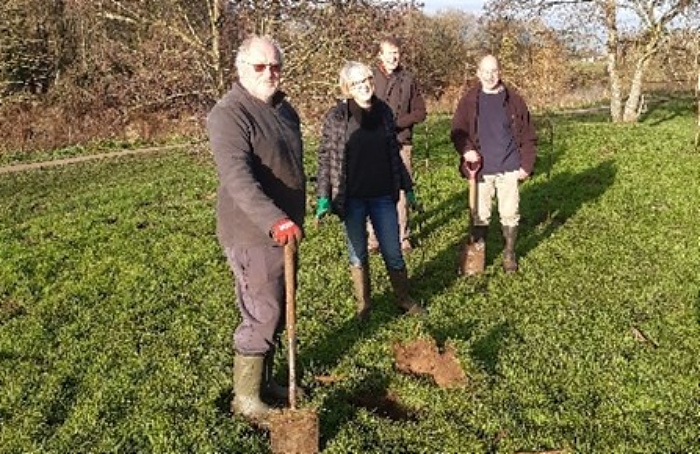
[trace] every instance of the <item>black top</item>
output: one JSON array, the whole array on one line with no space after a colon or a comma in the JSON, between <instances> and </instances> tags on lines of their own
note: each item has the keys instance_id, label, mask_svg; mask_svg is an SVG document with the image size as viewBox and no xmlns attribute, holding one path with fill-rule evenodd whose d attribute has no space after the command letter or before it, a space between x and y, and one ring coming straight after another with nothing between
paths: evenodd
<instances>
[{"instance_id":1,"label":"black top","mask_svg":"<svg viewBox=\"0 0 700 454\"><path fill-rule=\"evenodd\" d=\"M511 129L511 123L505 107L505 101L506 93L504 89L497 93L491 94L480 91L478 101L478 135L482 158L482 166L481 173L487 175L518 170L520 166L520 158L518 152L518 147Z\"/></svg>"},{"instance_id":2,"label":"black top","mask_svg":"<svg viewBox=\"0 0 700 454\"><path fill-rule=\"evenodd\" d=\"M347 174L347 194L351 197L377 197L391 195L393 191L391 163L389 157L388 142L386 138L386 129L383 124L381 115L377 109L362 109L353 100L349 100L351 118L348 125L348 140L346 144Z\"/></svg>"}]
</instances>

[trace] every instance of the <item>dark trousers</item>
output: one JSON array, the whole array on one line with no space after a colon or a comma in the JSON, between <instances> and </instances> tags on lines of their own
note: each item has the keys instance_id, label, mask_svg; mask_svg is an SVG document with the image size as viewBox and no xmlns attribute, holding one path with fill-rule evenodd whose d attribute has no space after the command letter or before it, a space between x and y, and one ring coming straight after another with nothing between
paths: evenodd
<instances>
[{"instance_id":1,"label":"dark trousers","mask_svg":"<svg viewBox=\"0 0 700 454\"><path fill-rule=\"evenodd\" d=\"M284 251L282 247L258 246L236 247L226 247L226 254L229 265L235 276L235 288L237 303L242 319L234 334L234 345L236 352L245 355L263 355L275 345L284 326L285 289L284 278Z\"/></svg>"}]
</instances>

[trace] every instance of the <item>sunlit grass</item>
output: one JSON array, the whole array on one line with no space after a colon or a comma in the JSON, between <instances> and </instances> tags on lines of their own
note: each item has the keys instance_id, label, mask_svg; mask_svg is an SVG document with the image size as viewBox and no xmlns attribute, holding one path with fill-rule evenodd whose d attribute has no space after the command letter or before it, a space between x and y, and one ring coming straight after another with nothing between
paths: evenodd
<instances>
[{"instance_id":1,"label":"sunlit grass","mask_svg":"<svg viewBox=\"0 0 700 454\"><path fill-rule=\"evenodd\" d=\"M408 257L414 295L430 309L423 321L398 316L380 259L372 257L374 313L367 327L355 324L344 242L338 221L332 220L316 230L310 221L302 248L298 296L300 380L310 393L305 404L319 407L323 450L328 453L407 452L482 453L559 450L579 453L696 452L700 435L700 225L699 154L693 151L694 115L686 105L656 108L640 125L618 126L592 118L552 117L554 141L542 140L535 176L522 186L521 273L508 277L500 271L501 240L495 220L488 240L487 275L469 281L455 275L458 246L466 231L466 182L458 177L456 156L448 139L449 117L433 117L417 131L414 159L418 195L427 211L412 218L419 248ZM232 331L237 321L230 276L214 235L215 170L205 155L179 152L5 175L0 178L0 452L270 452L268 436L229 414ZM455 347L470 384L463 389L439 389L427 378L404 376L393 367L391 343L427 335ZM385 393L389 390L417 415L413 420L394 421L348 403L359 392ZM306 164L313 175L314 149L309 147ZM330 383L318 382L318 375L338 378ZM279 377L286 376L280 354Z\"/></svg>"}]
</instances>

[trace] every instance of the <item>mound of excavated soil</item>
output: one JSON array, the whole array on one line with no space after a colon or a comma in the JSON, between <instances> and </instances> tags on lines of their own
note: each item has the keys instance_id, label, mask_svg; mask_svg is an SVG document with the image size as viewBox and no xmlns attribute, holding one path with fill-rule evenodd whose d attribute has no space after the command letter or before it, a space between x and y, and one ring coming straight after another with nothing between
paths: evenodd
<instances>
[{"instance_id":1,"label":"mound of excavated soil","mask_svg":"<svg viewBox=\"0 0 700 454\"><path fill-rule=\"evenodd\" d=\"M467 377L460 365L453 348L448 346L442 354L433 339L420 339L406 343L395 343L393 347L395 360L397 369L403 373L419 375L431 375L438 386L443 388L463 386L467 384Z\"/></svg>"}]
</instances>

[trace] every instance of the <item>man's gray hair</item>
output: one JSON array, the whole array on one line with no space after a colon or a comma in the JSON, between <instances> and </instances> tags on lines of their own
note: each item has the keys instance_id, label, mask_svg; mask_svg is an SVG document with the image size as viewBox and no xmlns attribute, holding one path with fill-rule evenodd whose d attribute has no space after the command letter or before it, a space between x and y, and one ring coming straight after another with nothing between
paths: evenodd
<instances>
[{"instance_id":1,"label":"man's gray hair","mask_svg":"<svg viewBox=\"0 0 700 454\"><path fill-rule=\"evenodd\" d=\"M235 62L236 67L240 72L240 68L244 63L248 62L248 58L253 45L260 42L271 44L275 49L279 64L282 68L284 65L284 54L279 44L271 37L267 35L250 35L241 43L237 51Z\"/></svg>"},{"instance_id":2,"label":"man's gray hair","mask_svg":"<svg viewBox=\"0 0 700 454\"><path fill-rule=\"evenodd\" d=\"M351 98L350 89L351 84L350 77L350 72L356 71L366 77L372 77L373 73L369 66L357 61L347 61L341 69L339 73L339 87L344 98Z\"/></svg>"}]
</instances>

